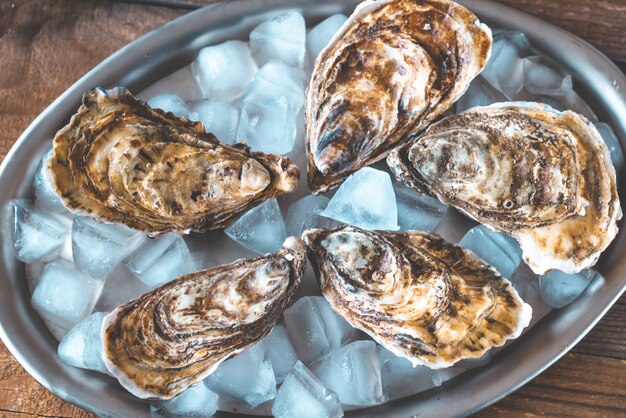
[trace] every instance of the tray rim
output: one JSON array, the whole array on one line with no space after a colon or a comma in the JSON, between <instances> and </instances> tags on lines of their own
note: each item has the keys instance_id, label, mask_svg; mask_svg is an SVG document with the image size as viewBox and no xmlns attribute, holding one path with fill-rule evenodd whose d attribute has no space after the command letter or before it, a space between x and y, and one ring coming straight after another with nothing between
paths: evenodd
<instances>
[{"instance_id":1,"label":"tray rim","mask_svg":"<svg viewBox=\"0 0 626 418\"><path fill-rule=\"evenodd\" d=\"M119 77L122 60L141 61L139 57L143 56L145 65L163 69L164 58L150 55L163 42L178 41L199 25L213 25L217 28L235 17L276 9L313 7L303 0L264 0L252 2L234 1L212 4L177 18L127 44L97 65L64 92L33 121L11 148L0 166L0 206L24 192L24 184L19 193L16 180L11 184L7 177L15 170L15 161L32 161L27 145L32 149L35 142L44 143L49 137L41 134L62 114L71 115L87 86L94 86L94 80L110 79L128 80L127 84L139 83L140 76L129 74ZM22 337L33 337L31 330L20 336L15 333L16 326L8 321L17 319L34 328L48 344L52 338L35 313L35 322L28 298L25 306L16 304L16 291L11 284L17 270L23 271L22 264L6 258L13 253L6 250L8 240L1 242L0 275L0 337L15 358L42 385L61 398L102 416L123 416L147 411L142 402L138 402L129 396L115 396L117 384L105 381L99 374L65 366L57 361L50 367L42 368L41 361L35 361L34 356L50 353L47 347L25 345ZM441 416L441 410L433 406L446 404L445 416L469 414L487 406L506 396L536 376L559 359L593 327L626 289L626 260L620 260L614 249L610 257L613 267L604 289L601 307L594 306L593 315L582 326L570 320L571 325L578 325L576 333L566 328L565 341L549 341L550 353L546 356L545 351L540 365L524 372L520 378L503 382L479 396L470 387L493 373L477 370L466 373L443 387L374 407L346 413L346 416L403 416L433 412ZM603 87L601 100L608 117L622 144L626 144L626 77L616 65L594 47L576 36L550 23L508 6L487 0L458 1L474 11L484 20L507 20L509 29L525 30L532 43L559 61L569 61L571 54L586 58L569 69L576 75L593 76L589 81L593 87ZM576 313L575 307L587 307L593 298L588 289L573 305L549 314L542 322ZM315 7L336 6L349 7L359 2L354 0L318 1ZM86 378L96 382L90 396L84 396L83 387L75 384ZM626 253L626 234L621 234L611 246L620 248L622 253ZM540 323L524 336L525 341L534 341L539 328L546 328ZM505 351L518 353L522 344L514 344ZM73 379L70 386L62 384L67 376ZM496 356L495 363L500 365L502 358L511 356ZM552 43L544 41L551 36L560 41ZM462 396L461 401L450 396L451 392ZM598 291L600 283L594 281L595 285L594 291ZM529 33L528 28L542 30ZM56 372L60 372L62 379L58 379ZM514 371L524 367L516 365Z\"/></svg>"}]
</instances>

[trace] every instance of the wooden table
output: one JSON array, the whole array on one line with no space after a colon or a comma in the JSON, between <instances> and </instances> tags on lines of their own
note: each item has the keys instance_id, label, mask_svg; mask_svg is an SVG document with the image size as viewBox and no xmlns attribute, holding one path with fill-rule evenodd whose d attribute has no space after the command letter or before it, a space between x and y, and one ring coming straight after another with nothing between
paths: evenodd
<instances>
[{"instance_id":1,"label":"wooden table","mask_svg":"<svg viewBox=\"0 0 626 418\"><path fill-rule=\"evenodd\" d=\"M184 7L174 7L171 0L166 7L96 0L0 0L0 160L4 157L15 140L40 112L79 77L117 49L143 34L187 12ZM547 371L514 393L478 414L483 417L507 416L626 416L626 295L619 301L585 339ZM626 61L626 0L502 0L505 2L540 16L578 34L598 47L625 69ZM63 417L86 417L90 414L54 396L31 378L0 343L0 417L54 416ZM186 4L202 4L208 1L187 0ZM160 3L156 0L140 3Z\"/></svg>"}]
</instances>

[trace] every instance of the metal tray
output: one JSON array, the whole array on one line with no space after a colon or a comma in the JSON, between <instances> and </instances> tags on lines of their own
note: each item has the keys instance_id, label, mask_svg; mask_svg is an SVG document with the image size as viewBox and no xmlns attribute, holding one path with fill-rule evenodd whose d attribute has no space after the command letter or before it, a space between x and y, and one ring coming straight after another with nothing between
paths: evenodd
<instances>
[{"instance_id":1,"label":"metal tray","mask_svg":"<svg viewBox=\"0 0 626 418\"><path fill-rule=\"evenodd\" d=\"M29 197L31 180L45 145L59 128L63 126L79 105L83 92L97 85L109 86L124 85L137 93L164 76L189 63L201 47L231 39L246 39L249 30L278 10L293 9L301 11L308 23L315 23L334 13L350 13L359 1L353 0L307 2L302 0L240 0L215 4L185 15L134 41L108 58L79 80L48 107L23 133L0 166L0 208L15 197ZM566 308L553 311L519 339L496 355L488 366L469 371L438 388L379 406L348 412L347 416L387 417L468 415L500 399L530 380L560 358L588 332L626 289L626 234L620 233L612 245L602 256L598 268L606 279L593 281L580 298ZM23 264L13 257L8 221L5 217L1 225L4 232L0 239L0 336L10 351L31 375L49 390L64 399L101 416L122 417L149 416L148 404L132 396L111 379L95 373L64 365L56 355L57 342L31 307ZM626 149L626 77L610 60L584 41L565 31L523 12L488 0L459 0L484 21L495 26L525 32L534 45L574 74L578 90L594 109L599 118L613 126L622 144ZM620 182L619 195L626 196L625 182Z\"/></svg>"}]
</instances>

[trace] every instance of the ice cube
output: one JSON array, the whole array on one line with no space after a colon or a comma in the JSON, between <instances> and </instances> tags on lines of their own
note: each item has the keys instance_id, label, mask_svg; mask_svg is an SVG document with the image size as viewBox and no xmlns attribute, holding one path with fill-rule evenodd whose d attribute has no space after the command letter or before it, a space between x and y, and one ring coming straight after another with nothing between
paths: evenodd
<instances>
[{"instance_id":1,"label":"ice cube","mask_svg":"<svg viewBox=\"0 0 626 418\"><path fill-rule=\"evenodd\" d=\"M151 405L151 412L153 417L178 418L176 417L195 418L203 418L210 417L217 411L218 405L218 395L211 391L201 382L190 387L174 398L166 401L155 403Z\"/></svg>"},{"instance_id":2,"label":"ice cube","mask_svg":"<svg viewBox=\"0 0 626 418\"><path fill-rule=\"evenodd\" d=\"M557 69L548 64L541 56L529 56L522 60L524 76L524 86L529 93L543 95L555 95L564 94L572 89L572 79L570 74L564 75Z\"/></svg>"},{"instance_id":3,"label":"ice cube","mask_svg":"<svg viewBox=\"0 0 626 418\"><path fill-rule=\"evenodd\" d=\"M483 366L487 364L490 361L493 354L498 348L493 348L488 351L482 356L478 358L473 358L461 360L450 367L446 368L433 370L432 377L435 386L440 386L444 383L465 372L471 369Z\"/></svg>"},{"instance_id":4,"label":"ice cube","mask_svg":"<svg viewBox=\"0 0 626 418\"><path fill-rule=\"evenodd\" d=\"M253 78L257 69L247 44L241 41L235 40L201 49L196 60L192 63L191 68L198 84L203 93L205 98L212 100L229 101L238 97Z\"/></svg>"},{"instance_id":5,"label":"ice cube","mask_svg":"<svg viewBox=\"0 0 626 418\"><path fill-rule=\"evenodd\" d=\"M389 398L397 398L421 392L436 386L433 380L433 370L425 366L419 366L413 367L412 363L405 358L399 357L382 347L379 347L379 356L383 393Z\"/></svg>"},{"instance_id":6,"label":"ice cube","mask_svg":"<svg viewBox=\"0 0 626 418\"><path fill-rule=\"evenodd\" d=\"M523 264L520 267L510 279L513 286L518 293L522 300L532 307L532 316L530 326L526 329L529 329L552 309L548 304L541 299L538 278L527 265Z\"/></svg>"},{"instance_id":7,"label":"ice cube","mask_svg":"<svg viewBox=\"0 0 626 418\"><path fill-rule=\"evenodd\" d=\"M61 260L56 260L47 264L32 295L31 303L37 312L44 318L66 329L70 328L89 315L102 288L102 281L94 279L79 271L67 261Z\"/></svg>"},{"instance_id":8,"label":"ice cube","mask_svg":"<svg viewBox=\"0 0 626 418\"><path fill-rule=\"evenodd\" d=\"M270 361L264 359L264 353L262 344L256 344L235 357L224 362L210 375L205 380L205 384L216 393L243 402L252 407L256 407L262 403L272 399L276 396L276 379Z\"/></svg>"},{"instance_id":9,"label":"ice cube","mask_svg":"<svg viewBox=\"0 0 626 418\"><path fill-rule=\"evenodd\" d=\"M277 60L272 60L262 66L256 74L254 79L245 90L241 99L243 104L255 101L274 100L284 96L295 115L302 107L304 102L304 97L303 74L301 70L295 69Z\"/></svg>"},{"instance_id":10,"label":"ice cube","mask_svg":"<svg viewBox=\"0 0 626 418\"><path fill-rule=\"evenodd\" d=\"M442 203L437 199L424 195L398 183L394 183L394 188L396 199L398 215L398 223L402 231L419 230L429 232L433 231L437 226L447 211L448 205Z\"/></svg>"},{"instance_id":11,"label":"ice cube","mask_svg":"<svg viewBox=\"0 0 626 418\"><path fill-rule=\"evenodd\" d=\"M312 370L324 385L335 392L343 405L373 405L383 402L383 397L378 348L377 344L370 340L353 342L340 348L321 360Z\"/></svg>"},{"instance_id":12,"label":"ice cube","mask_svg":"<svg viewBox=\"0 0 626 418\"><path fill-rule=\"evenodd\" d=\"M306 363L316 360L340 347L352 339L355 334L354 328L336 313L332 309L326 300L321 296L307 296L300 299L284 312L284 317L289 338L296 350L299 359Z\"/></svg>"},{"instance_id":13,"label":"ice cube","mask_svg":"<svg viewBox=\"0 0 626 418\"><path fill-rule=\"evenodd\" d=\"M257 64L262 65L273 59L277 59L288 65L302 68L304 61L306 31L305 22L301 14L294 11L286 12L262 23L253 30L250 34L250 47Z\"/></svg>"},{"instance_id":14,"label":"ice cube","mask_svg":"<svg viewBox=\"0 0 626 418\"><path fill-rule=\"evenodd\" d=\"M506 96L494 87L482 77L478 75L471 83L469 87L462 97L456 102L456 112L459 113L471 108L478 106L486 106L495 103L508 101L507 100Z\"/></svg>"},{"instance_id":15,"label":"ice cube","mask_svg":"<svg viewBox=\"0 0 626 418\"><path fill-rule=\"evenodd\" d=\"M549 96L541 95L543 96L536 96L529 99L529 101L533 102L537 102L546 104L556 110L562 111L566 110L566 109L563 103L561 102L556 98Z\"/></svg>"},{"instance_id":16,"label":"ice cube","mask_svg":"<svg viewBox=\"0 0 626 418\"><path fill-rule=\"evenodd\" d=\"M588 285L599 273L591 269L586 269L577 274L568 274L557 270L553 270L546 274L539 276L539 285L542 299L549 305L554 308L561 308L571 303L581 295Z\"/></svg>"},{"instance_id":17,"label":"ice cube","mask_svg":"<svg viewBox=\"0 0 626 418\"><path fill-rule=\"evenodd\" d=\"M200 100L203 96L192 73L190 65L188 65L162 78L138 94L137 97L146 100L157 95L167 93L175 94L181 98L184 102Z\"/></svg>"},{"instance_id":18,"label":"ice cube","mask_svg":"<svg viewBox=\"0 0 626 418\"><path fill-rule=\"evenodd\" d=\"M250 146L252 150L270 153L285 154L291 151L294 145L296 133L296 116L293 110L288 103L286 97L280 97L277 99L270 100L252 101L247 103L242 107L237 134L237 139L245 142Z\"/></svg>"},{"instance_id":19,"label":"ice cube","mask_svg":"<svg viewBox=\"0 0 626 418\"><path fill-rule=\"evenodd\" d=\"M105 278L134 246L132 237L137 233L122 225L101 223L89 217L75 216L72 228L72 251L75 263L77 268L88 273L92 276L98 278Z\"/></svg>"},{"instance_id":20,"label":"ice cube","mask_svg":"<svg viewBox=\"0 0 626 418\"><path fill-rule=\"evenodd\" d=\"M288 375L279 390L273 404L272 411L273 416L277 418L291 418L295 417L310 418L338 418L343 416L343 412L337 395L323 386L323 385L302 363L298 361L293 369Z\"/></svg>"},{"instance_id":21,"label":"ice cube","mask_svg":"<svg viewBox=\"0 0 626 418\"><path fill-rule=\"evenodd\" d=\"M266 360L269 360L275 375L277 383L281 383L292 368L298 359L296 352L288 337L286 330L282 325L278 324L273 329L267 337L262 342Z\"/></svg>"},{"instance_id":22,"label":"ice cube","mask_svg":"<svg viewBox=\"0 0 626 418\"><path fill-rule=\"evenodd\" d=\"M236 140L236 136L239 118L239 111L234 107L227 103L218 101L202 100L191 104L192 119L202 122L206 132L211 133L217 137L221 142L229 144L234 144Z\"/></svg>"},{"instance_id":23,"label":"ice cube","mask_svg":"<svg viewBox=\"0 0 626 418\"><path fill-rule=\"evenodd\" d=\"M21 261L28 263L44 260L49 260L54 257L60 247L63 243L70 228L57 219L50 215L32 208L27 202L15 200L12 204L13 216L12 235L14 248L16 252L16 257Z\"/></svg>"},{"instance_id":24,"label":"ice cube","mask_svg":"<svg viewBox=\"0 0 626 418\"><path fill-rule=\"evenodd\" d=\"M44 155L37 170L33 183L33 187L36 199L35 202L35 206L40 209L53 212L62 213L67 212L60 198L55 191L52 182L51 174L47 169L46 165L53 153L52 149Z\"/></svg>"},{"instance_id":25,"label":"ice cube","mask_svg":"<svg viewBox=\"0 0 626 418\"><path fill-rule=\"evenodd\" d=\"M571 90L564 95L558 97L559 101L563 103L564 108L581 114L594 123L598 122L598 119L593 110L574 90Z\"/></svg>"},{"instance_id":26,"label":"ice cube","mask_svg":"<svg viewBox=\"0 0 626 418\"><path fill-rule=\"evenodd\" d=\"M530 54L530 45L525 35L520 32L501 32L495 36L491 56L485 68L481 74L491 85L503 93L509 100L514 100L523 87L524 76L523 65L523 59Z\"/></svg>"},{"instance_id":27,"label":"ice cube","mask_svg":"<svg viewBox=\"0 0 626 418\"><path fill-rule=\"evenodd\" d=\"M306 45L309 55L314 61L320 53L328 44L332 38L343 24L346 22L347 18L344 14L337 14L329 17L318 24L309 32L306 38Z\"/></svg>"},{"instance_id":28,"label":"ice cube","mask_svg":"<svg viewBox=\"0 0 626 418\"><path fill-rule=\"evenodd\" d=\"M178 116L181 116L186 118L190 118L190 113L184 101L178 96L174 94L160 94L150 98L147 102L150 107L160 109L166 112L170 112Z\"/></svg>"},{"instance_id":29,"label":"ice cube","mask_svg":"<svg viewBox=\"0 0 626 418\"><path fill-rule=\"evenodd\" d=\"M268 199L268 200L247 212L242 216L233 224L225 229L225 233L231 238L247 249L261 254L274 252L281 248L282 244L286 238L286 231L284 222L276 199Z\"/></svg>"},{"instance_id":30,"label":"ice cube","mask_svg":"<svg viewBox=\"0 0 626 418\"><path fill-rule=\"evenodd\" d=\"M121 304L136 298L141 295L148 292L153 289L137 278L129 269L126 265L122 263L117 266L107 278L99 298L96 304L95 309L99 311L111 311Z\"/></svg>"},{"instance_id":31,"label":"ice cube","mask_svg":"<svg viewBox=\"0 0 626 418\"><path fill-rule=\"evenodd\" d=\"M610 125L606 123L598 123L595 125L605 142L610 152L611 159L617 173L619 173L623 166L624 160L624 155L619 141L614 131Z\"/></svg>"},{"instance_id":32,"label":"ice cube","mask_svg":"<svg viewBox=\"0 0 626 418\"><path fill-rule=\"evenodd\" d=\"M59 358L65 363L77 367L90 370L98 371L102 373L109 374L102 358L103 346L100 334L102 324L104 317L108 314L105 312L96 312L81 321L70 330L61 340L57 350Z\"/></svg>"},{"instance_id":33,"label":"ice cube","mask_svg":"<svg viewBox=\"0 0 626 418\"><path fill-rule=\"evenodd\" d=\"M290 206L285 221L287 236L300 236L304 230L319 227L330 227L330 220L319 215L326 207L330 199L321 195L308 195L295 202Z\"/></svg>"},{"instance_id":34,"label":"ice cube","mask_svg":"<svg viewBox=\"0 0 626 418\"><path fill-rule=\"evenodd\" d=\"M469 230L458 244L471 251L497 270L504 278L510 278L518 267L522 258L521 250L518 243L512 238L502 233L492 231L483 225L480 225Z\"/></svg>"},{"instance_id":35,"label":"ice cube","mask_svg":"<svg viewBox=\"0 0 626 418\"><path fill-rule=\"evenodd\" d=\"M368 230L399 230L398 221L396 199L391 180L388 173L369 167L365 167L349 176L339 187L321 215L327 217Z\"/></svg>"},{"instance_id":36,"label":"ice cube","mask_svg":"<svg viewBox=\"0 0 626 418\"><path fill-rule=\"evenodd\" d=\"M124 262L133 273L143 282L152 289L159 287L172 280L182 275L195 271L195 267L188 248L182 237L175 233L170 233L158 238L152 239L146 237L138 249L127 258Z\"/></svg>"}]
</instances>

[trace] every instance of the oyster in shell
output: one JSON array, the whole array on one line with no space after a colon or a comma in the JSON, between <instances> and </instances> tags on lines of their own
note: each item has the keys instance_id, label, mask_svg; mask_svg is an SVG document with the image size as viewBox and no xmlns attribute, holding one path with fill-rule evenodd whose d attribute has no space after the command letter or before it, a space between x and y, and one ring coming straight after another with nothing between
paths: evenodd
<instances>
[{"instance_id":1,"label":"oyster in shell","mask_svg":"<svg viewBox=\"0 0 626 418\"><path fill-rule=\"evenodd\" d=\"M462 359L479 357L492 347L501 346L509 339L516 338L529 323L532 311L530 306L524 303L510 283L475 255L434 235L418 231L400 232L371 232L346 226L333 230L313 229L305 231L303 236L309 258L317 272L322 292L332 307L352 325L364 331L389 350L417 365L425 365L431 368L445 368Z\"/></svg>"},{"instance_id":2,"label":"oyster in shell","mask_svg":"<svg viewBox=\"0 0 626 418\"><path fill-rule=\"evenodd\" d=\"M299 168L288 159L277 155L252 152L243 144L228 146L221 143L211 134L205 133L202 125L150 107L143 102L134 98L127 90L119 88L109 91L94 89L84 94L83 103L68 125L58 132L54 140L54 153L48 164L56 190L66 207L74 212L90 214L108 222L120 222L132 228L155 235L170 231L184 233L225 227L241 214L267 199L295 190L299 176Z\"/></svg>"},{"instance_id":3,"label":"oyster in shell","mask_svg":"<svg viewBox=\"0 0 626 418\"><path fill-rule=\"evenodd\" d=\"M546 105L534 103L509 102L474 108L460 114L449 116L429 127L427 131L391 152L386 160L398 180L416 189L433 194L443 202L450 204L488 227L511 235L520 243L526 263L539 275L553 269L574 273L593 265L618 233L617 222L622 215L616 184L616 177L608 149L594 126L583 117L571 111L559 112Z\"/></svg>"},{"instance_id":4,"label":"oyster in shell","mask_svg":"<svg viewBox=\"0 0 626 418\"><path fill-rule=\"evenodd\" d=\"M250 260L240 260L233 263L186 275L120 306L104 318L102 329L103 355L106 366L125 388L137 397L147 399L169 399L212 373L220 363L255 344L269 333L290 302L299 283L306 265L303 244L298 238L290 237L276 254L270 254Z\"/></svg>"},{"instance_id":5,"label":"oyster in shell","mask_svg":"<svg viewBox=\"0 0 626 418\"><path fill-rule=\"evenodd\" d=\"M410 133L419 131L449 108L467 89L471 81L484 67L490 54L492 38L490 29L479 21L470 11L456 3L446 0L369 0L360 4L316 60L306 100L306 146L308 162L308 188L316 194L330 189L351 173L384 157L385 153Z\"/></svg>"}]
</instances>

